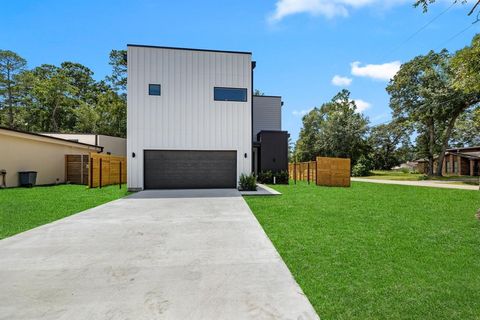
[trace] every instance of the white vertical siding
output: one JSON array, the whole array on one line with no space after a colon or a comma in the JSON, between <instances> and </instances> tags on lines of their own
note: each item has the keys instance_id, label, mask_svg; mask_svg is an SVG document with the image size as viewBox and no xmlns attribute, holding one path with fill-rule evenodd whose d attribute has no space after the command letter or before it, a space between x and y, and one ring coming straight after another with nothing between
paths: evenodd
<instances>
[{"instance_id":1,"label":"white vertical siding","mask_svg":"<svg viewBox=\"0 0 480 320\"><path fill-rule=\"evenodd\" d=\"M143 150L150 149L179 150L237 150L237 177L242 173L251 173L251 145L252 141L251 110L251 54L201 51L133 46L128 46L128 107L127 122L128 188L143 188ZM226 102L214 101L213 90L217 87L230 87L247 88L247 102ZM148 84L161 84L161 96L148 96ZM132 159L132 151L137 155ZM247 158L243 157L246 152Z\"/></svg>"}]
</instances>

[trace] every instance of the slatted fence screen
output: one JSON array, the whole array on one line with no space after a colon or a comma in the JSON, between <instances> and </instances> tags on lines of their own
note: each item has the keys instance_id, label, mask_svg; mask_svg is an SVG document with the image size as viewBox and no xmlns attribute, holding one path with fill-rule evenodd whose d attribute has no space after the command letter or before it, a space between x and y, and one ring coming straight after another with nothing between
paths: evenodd
<instances>
[{"instance_id":1,"label":"slatted fence screen","mask_svg":"<svg viewBox=\"0 0 480 320\"><path fill-rule=\"evenodd\" d=\"M65 155L65 179L67 183L78 184L88 184L89 172L88 168L89 164L89 155L73 154Z\"/></svg>"},{"instance_id":2,"label":"slatted fence screen","mask_svg":"<svg viewBox=\"0 0 480 320\"><path fill-rule=\"evenodd\" d=\"M102 154L91 153L89 161L89 174L88 179L90 187L98 187L115 184L126 183L127 176L126 169L126 157L117 156Z\"/></svg>"},{"instance_id":3,"label":"slatted fence screen","mask_svg":"<svg viewBox=\"0 0 480 320\"><path fill-rule=\"evenodd\" d=\"M323 157L317 157L316 161L293 163L289 163L289 178L295 180L300 180L314 182L318 185L327 186L350 187L350 176L351 164L350 159Z\"/></svg>"}]
</instances>

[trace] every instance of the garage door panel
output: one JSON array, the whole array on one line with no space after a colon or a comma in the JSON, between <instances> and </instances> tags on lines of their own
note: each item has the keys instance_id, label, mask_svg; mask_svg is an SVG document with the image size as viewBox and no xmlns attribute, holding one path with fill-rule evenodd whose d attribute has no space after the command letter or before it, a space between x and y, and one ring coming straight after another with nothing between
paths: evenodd
<instances>
[{"instance_id":1,"label":"garage door panel","mask_svg":"<svg viewBox=\"0 0 480 320\"><path fill-rule=\"evenodd\" d=\"M170 189L193 188L232 188L236 187L236 151L210 151L146 150L144 154L144 179L145 189Z\"/></svg>"}]
</instances>

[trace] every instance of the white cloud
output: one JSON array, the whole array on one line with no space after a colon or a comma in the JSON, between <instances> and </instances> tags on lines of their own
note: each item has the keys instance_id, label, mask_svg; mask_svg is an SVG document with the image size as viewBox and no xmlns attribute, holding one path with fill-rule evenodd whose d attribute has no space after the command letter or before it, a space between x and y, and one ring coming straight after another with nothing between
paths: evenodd
<instances>
[{"instance_id":1,"label":"white cloud","mask_svg":"<svg viewBox=\"0 0 480 320\"><path fill-rule=\"evenodd\" d=\"M370 103L365 101L361 99L354 99L353 101L355 102L356 106L357 107L356 112L360 113L370 108L371 106L371 104Z\"/></svg>"},{"instance_id":2,"label":"white cloud","mask_svg":"<svg viewBox=\"0 0 480 320\"><path fill-rule=\"evenodd\" d=\"M350 10L370 5L375 5L379 7L386 7L411 1L412 0L277 0L275 10L269 17L270 22L277 22L290 15L302 13L308 13L315 16L322 15L328 18L332 18L338 16L344 17L348 16Z\"/></svg>"},{"instance_id":3,"label":"white cloud","mask_svg":"<svg viewBox=\"0 0 480 320\"><path fill-rule=\"evenodd\" d=\"M393 78L400 68L402 62L398 61L395 61L382 64L368 64L360 67L361 63L357 61L351 63L351 71L352 75L363 77L367 77L380 80L389 80Z\"/></svg>"},{"instance_id":4,"label":"white cloud","mask_svg":"<svg viewBox=\"0 0 480 320\"><path fill-rule=\"evenodd\" d=\"M338 75L335 75L332 79L332 84L337 86L341 86L345 87L350 85L353 79L347 77L343 77Z\"/></svg>"},{"instance_id":5,"label":"white cloud","mask_svg":"<svg viewBox=\"0 0 480 320\"><path fill-rule=\"evenodd\" d=\"M295 116L302 116L302 117L307 114L312 110L314 109L312 108L308 109L306 109L298 111L299 110L295 110L291 113Z\"/></svg>"}]
</instances>

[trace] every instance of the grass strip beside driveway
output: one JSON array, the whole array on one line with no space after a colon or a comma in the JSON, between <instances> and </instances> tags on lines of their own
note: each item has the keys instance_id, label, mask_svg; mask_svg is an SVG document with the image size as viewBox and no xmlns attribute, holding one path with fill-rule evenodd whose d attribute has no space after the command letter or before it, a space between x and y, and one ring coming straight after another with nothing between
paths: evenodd
<instances>
[{"instance_id":1,"label":"grass strip beside driveway","mask_svg":"<svg viewBox=\"0 0 480 320\"><path fill-rule=\"evenodd\" d=\"M309 299L322 319L479 319L480 299L480 223L474 216L480 205L480 192L474 191L414 187L353 182L351 188L339 188L319 187L297 181L297 185L273 186L284 195L277 197L245 197L247 202Z\"/></svg>"},{"instance_id":2,"label":"grass strip beside driveway","mask_svg":"<svg viewBox=\"0 0 480 320\"><path fill-rule=\"evenodd\" d=\"M0 190L0 239L7 237L62 218L122 197L128 194L126 187L124 185L121 190L118 186L110 186L102 188L89 189L81 185L59 185L55 186L39 186L32 188L12 188Z\"/></svg>"}]
</instances>

